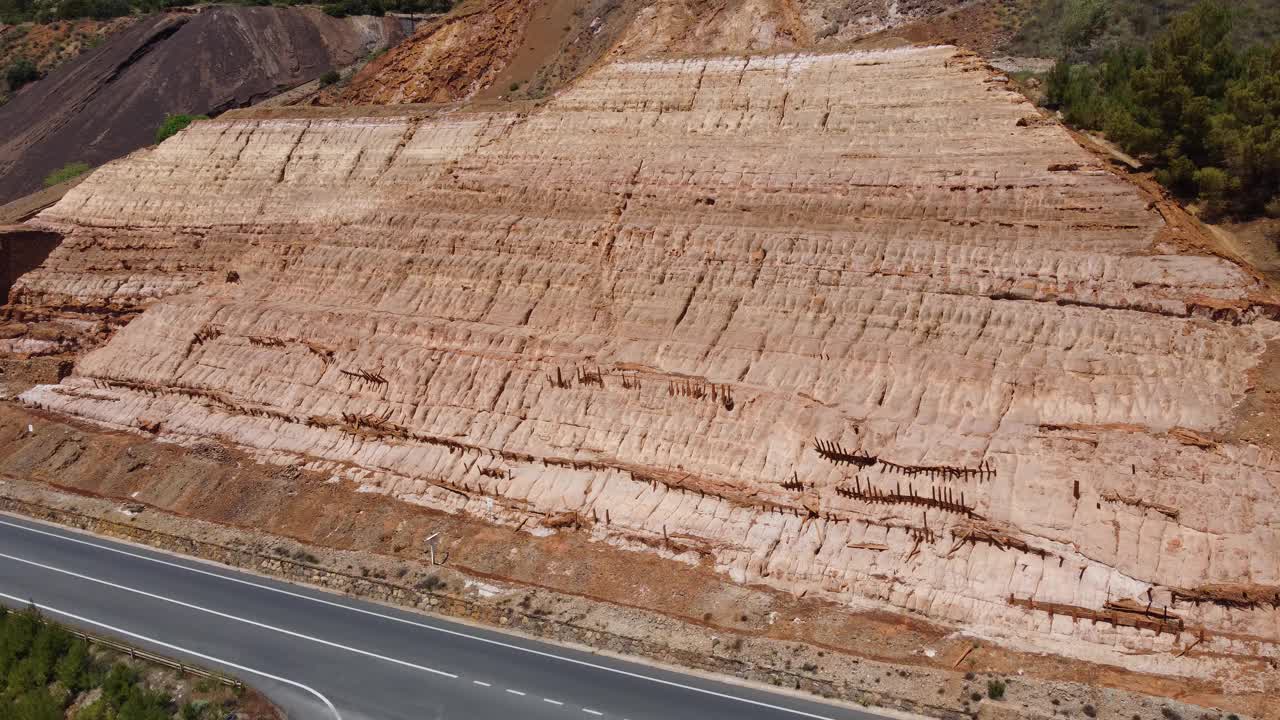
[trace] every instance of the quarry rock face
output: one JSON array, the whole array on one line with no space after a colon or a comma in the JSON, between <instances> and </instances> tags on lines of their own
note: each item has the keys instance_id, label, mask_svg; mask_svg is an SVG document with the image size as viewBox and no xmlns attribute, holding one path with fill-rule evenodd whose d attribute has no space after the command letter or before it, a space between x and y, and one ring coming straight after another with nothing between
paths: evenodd
<instances>
[{"instance_id":1,"label":"quarry rock face","mask_svg":"<svg viewBox=\"0 0 1280 720\"><path fill-rule=\"evenodd\" d=\"M712 565L735 579L861 607L913 612L999 642L1162 673L1229 676L1236 687L1261 687L1280 640L1280 465L1269 451L1221 438L1275 332L1273 299L1248 270L1196 249L1192 231L1160 203L1108 170L972 57L949 46L859 53L612 62L529 113L443 111L425 118L214 119L98 171L33 224L66 237L39 269L17 280L10 303L39 312L142 313L79 363L72 378L26 392L23 401L105 425L189 443L216 436L274 462L303 463L400 499L538 532L581 532L622 547ZM1208 652L1178 655L1192 641Z\"/></svg>"}]
</instances>

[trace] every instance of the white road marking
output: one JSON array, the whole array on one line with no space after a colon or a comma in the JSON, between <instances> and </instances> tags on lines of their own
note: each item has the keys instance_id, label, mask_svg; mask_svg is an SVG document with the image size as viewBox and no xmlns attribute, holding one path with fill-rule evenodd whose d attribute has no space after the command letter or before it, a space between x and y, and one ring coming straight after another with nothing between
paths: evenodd
<instances>
[{"instance_id":1,"label":"white road marking","mask_svg":"<svg viewBox=\"0 0 1280 720\"><path fill-rule=\"evenodd\" d=\"M301 689L317 697L333 714L337 720L341 720L341 716L335 706L321 693L301 683L191 650L167 643L87 618L11 595L0 593L1 597L17 603L18 607L33 606L41 611L62 616L77 622L100 628L110 632L191 656L238 671L252 674Z\"/></svg>"},{"instance_id":2,"label":"white road marking","mask_svg":"<svg viewBox=\"0 0 1280 720\"><path fill-rule=\"evenodd\" d=\"M597 716L603 716L604 713L588 708L582 708L583 712Z\"/></svg>"},{"instance_id":3,"label":"white road marking","mask_svg":"<svg viewBox=\"0 0 1280 720\"><path fill-rule=\"evenodd\" d=\"M489 683L476 680L473 680L473 683L480 686L487 687L491 687L491 684Z\"/></svg>"},{"instance_id":4,"label":"white road marking","mask_svg":"<svg viewBox=\"0 0 1280 720\"><path fill-rule=\"evenodd\" d=\"M127 586L103 580L64 569L2 553L1 558L51 571L161 601L231 620L312 642L421 671L439 675L457 680L458 675L352 647L218 611Z\"/></svg>"},{"instance_id":5,"label":"white road marking","mask_svg":"<svg viewBox=\"0 0 1280 720\"><path fill-rule=\"evenodd\" d=\"M205 570L55 533L0 520L0 524L29 532L43 535L158 564L316 603L344 609L348 611L485 643L541 657L558 660L580 666L728 700L765 708L817 720L836 720L831 717L741 697L630 671L589 662L462 632L352 606Z\"/></svg>"},{"instance_id":6,"label":"white road marking","mask_svg":"<svg viewBox=\"0 0 1280 720\"><path fill-rule=\"evenodd\" d=\"M524 692L512 689L506 689L506 692L509 693L520 696L524 696L527 694Z\"/></svg>"},{"instance_id":7,"label":"white road marking","mask_svg":"<svg viewBox=\"0 0 1280 720\"><path fill-rule=\"evenodd\" d=\"M543 698L544 702L563 707L564 703L560 701L547 698Z\"/></svg>"}]
</instances>

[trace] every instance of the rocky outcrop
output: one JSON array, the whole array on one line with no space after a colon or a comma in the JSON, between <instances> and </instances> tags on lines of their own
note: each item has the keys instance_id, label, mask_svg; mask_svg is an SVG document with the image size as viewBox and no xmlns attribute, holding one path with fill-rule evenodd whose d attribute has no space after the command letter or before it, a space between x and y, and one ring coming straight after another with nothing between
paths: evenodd
<instances>
[{"instance_id":1,"label":"rocky outcrop","mask_svg":"<svg viewBox=\"0 0 1280 720\"><path fill-rule=\"evenodd\" d=\"M0 142L0 205L38 189L46 175L73 161L97 166L153 142L155 131L167 113L209 114L247 105L358 59L403 37L401 21L391 18L331 18L316 8L212 7L201 12L161 13L140 21L20 92L0 108L0 126L7 130Z\"/></svg>"},{"instance_id":2,"label":"rocky outcrop","mask_svg":"<svg viewBox=\"0 0 1280 720\"><path fill-rule=\"evenodd\" d=\"M1277 658L1277 609L1259 589L1280 585L1280 466L1269 451L1220 439L1274 333L1273 298L1248 270L1196 248L1195 226L1104 168L1055 124L1024 121L1036 111L965 52L938 47L880 52L617 62L597 69L532 113L441 112L417 118L222 119L196 124L176 139L103 168L34 222L67 239L10 293L14 307L143 313L80 362L72 378L26 392L23 401L102 424L190 443L217 436L271 461L297 463L359 481L366 490L539 533L580 532L623 547L712 565L734 578L846 604L916 612L1019 647L1052 651L1167 674L1229 674L1237 687L1265 687L1268 666L1239 658Z\"/></svg>"}]
</instances>

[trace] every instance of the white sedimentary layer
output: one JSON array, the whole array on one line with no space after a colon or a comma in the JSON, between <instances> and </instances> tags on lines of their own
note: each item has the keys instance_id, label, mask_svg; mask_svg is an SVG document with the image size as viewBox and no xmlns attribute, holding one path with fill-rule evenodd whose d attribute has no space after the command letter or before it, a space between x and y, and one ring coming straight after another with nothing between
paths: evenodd
<instances>
[{"instance_id":1,"label":"white sedimentary layer","mask_svg":"<svg viewBox=\"0 0 1280 720\"><path fill-rule=\"evenodd\" d=\"M308 461L360 480L366 489L543 532L571 526L622 545L710 563L735 578L846 602L907 609L1012 643L1168 673L1206 673L1224 661L1131 652L1179 647L1190 639L1013 606L1010 597L1098 610L1111 600L1169 603L1171 590L1220 583L1280 586L1280 474L1269 451L1186 439L1223 428L1272 332L1252 276L1218 256L1179 254L1176 234L1135 187L1103 169L1058 126L1017 122L1036 111L953 47L868 53L611 63L529 114L452 113L429 119L220 120L197 123L176 139L102 168L38 220L67 234L65 243L15 290L23 304L147 309L60 385L30 390L25 400L115 427L145 428L177 439L216 436L277 460ZM1212 633L1203 646L1225 656L1275 655L1280 626L1276 609L1181 605L1173 612ZM846 455L879 460L862 468L821 457L814 440L837 442ZM951 503L867 502L864 488ZM962 540L973 525L998 533L996 542Z\"/></svg>"}]
</instances>

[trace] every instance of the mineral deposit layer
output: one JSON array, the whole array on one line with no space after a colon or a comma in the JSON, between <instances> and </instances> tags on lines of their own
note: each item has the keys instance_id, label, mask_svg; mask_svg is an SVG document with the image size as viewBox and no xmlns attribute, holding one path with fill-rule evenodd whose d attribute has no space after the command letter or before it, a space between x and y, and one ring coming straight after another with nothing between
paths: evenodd
<instances>
[{"instance_id":1,"label":"mineral deposit layer","mask_svg":"<svg viewBox=\"0 0 1280 720\"><path fill-rule=\"evenodd\" d=\"M1280 582L1277 463L1268 450L1202 438L1226 427L1274 330L1264 290L1252 274L1217 256L1193 253L1138 187L1111 173L974 58L949 47L859 53L612 62L529 113L442 112L431 118L227 120L198 122L175 139L104 167L36 221L67 236L60 248L12 294L20 306L144 311L61 383L27 391L25 401L117 428L139 428L182 442L217 437L275 461L308 463L400 499L540 532L584 532L624 547L709 563L736 579L861 606L913 611L1008 643L1169 673L1204 674L1245 656L1275 656L1280 623L1272 605L1173 604L1184 634L1079 618L1117 601L1163 609L1181 592L1229 587L1271 593ZM1204 628L1203 654L1143 653L1181 648Z\"/></svg>"}]
</instances>

